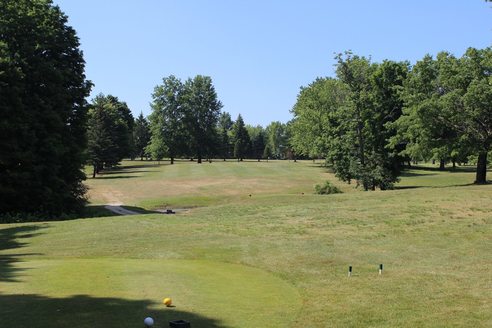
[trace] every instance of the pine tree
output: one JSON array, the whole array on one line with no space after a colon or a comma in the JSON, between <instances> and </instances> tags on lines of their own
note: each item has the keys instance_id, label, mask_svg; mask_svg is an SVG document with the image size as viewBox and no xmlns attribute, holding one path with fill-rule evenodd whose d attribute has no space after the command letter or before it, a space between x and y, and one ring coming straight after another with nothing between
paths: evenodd
<instances>
[{"instance_id":1,"label":"pine tree","mask_svg":"<svg viewBox=\"0 0 492 328\"><path fill-rule=\"evenodd\" d=\"M239 114L237 119L233 126L233 136L234 152L234 156L238 161L242 161L245 157L248 151L249 146L250 142L250 138L248 132L245 127L245 125L242 116Z\"/></svg>"},{"instance_id":2,"label":"pine tree","mask_svg":"<svg viewBox=\"0 0 492 328\"><path fill-rule=\"evenodd\" d=\"M149 123L141 112L134 124L134 129L133 136L135 148L135 154L140 157L141 160L143 160L143 157L146 156L146 148L150 141L150 128Z\"/></svg>"}]
</instances>

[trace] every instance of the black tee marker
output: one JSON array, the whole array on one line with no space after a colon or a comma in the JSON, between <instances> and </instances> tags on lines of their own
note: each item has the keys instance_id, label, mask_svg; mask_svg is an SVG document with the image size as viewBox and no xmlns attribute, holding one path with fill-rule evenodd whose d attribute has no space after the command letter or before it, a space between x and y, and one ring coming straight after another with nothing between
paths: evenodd
<instances>
[{"instance_id":1,"label":"black tee marker","mask_svg":"<svg viewBox=\"0 0 492 328\"><path fill-rule=\"evenodd\" d=\"M352 273L352 266L349 266L348 277L350 277Z\"/></svg>"}]
</instances>

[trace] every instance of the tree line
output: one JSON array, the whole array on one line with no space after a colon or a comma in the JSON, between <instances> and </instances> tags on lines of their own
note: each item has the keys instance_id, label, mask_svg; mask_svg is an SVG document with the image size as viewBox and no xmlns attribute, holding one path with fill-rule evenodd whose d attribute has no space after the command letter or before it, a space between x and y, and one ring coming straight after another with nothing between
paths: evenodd
<instances>
[{"instance_id":1,"label":"tree line","mask_svg":"<svg viewBox=\"0 0 492 328\"><path fill-rule=\"evenodd\" d=\"M104 169L114 167L124 158L133 158L160 160L168 157L172 165L177 158L189 158L201 164L203 159L221 158L224 160L234 158L240 161L246 158L253 158L259 161L264 158L281 159L291 156L287 125L280 122L273 122L266 127L246 125L241 115L233 122L230 113L221 111L222 107L210 77L198 75L183 82L173 75L164 78L161 85L156 86L152 94L151 113L146 119L142 113L135 119L126 103L111 95L98 95L89 106L87 135L88 139L87 158L93 169L93 178Z\"/></svg>"},{"instance_id":2,"label":"tree line","mask_svg":"<svg viewBox=\"0 0 492 328\"><path fill-rule=\"evenodd\" d=\"M405 161L438 160L443 168L446 162L463 163L472 158L476 158L477 166L475 183L486 183L487 155L492 149L492 48L480 49L469 48L463 56L458 58L447 52L441 52L434 58L429 54L412 66L407 62L398 62L386 60L381 63L374 63L368 58L347 52L336 56L336 78L319 78L306 87L302 88L292 112L295 117L291 123L292 145L296 152L310 156L326 158L340 179L347 182L355 181L366 190L393 188Z\"/></svg>"},{"instance_id":3,"label":"tree line","mask_svg":"<svg viewBox=\"0 0 492 328\"><path fill-rule=\"evenodd\" d=\"M79 212L85 204L84 168L86 164L92 165L92 176L96 176L100 171L116 165L125 157L162 159L191 158L200 163L203 159L286 158L304 157L325 158L340 179L348 182L355 181L366 190L391 188L396 182L404 161L434 159L443 162L461 163L473 157L477 160L476 183L485 183L488 156L492 140L492 49L470 49L459 59L445 51L435 57L427 56L412 66L407 62L384 61L378 64L349 52L337 55L336 78L320 78L301 90L292 112L295 118L286 124L274 121L266 127L246 125L240 114L234 122L229 113L221 111L222 107L210 77L198 75L183 82L173 76L165 77L152 94L152 112L147 119L142 113L135 119L127 104L116 96L99 94L89 104L86 100L93 86L84 73L85 65L78 38L73 28L68 25L66 15L49 0L2 0L0 6L0 217L9 216L23 221L27 216L43 218Z\"/></svg>"},{"instance_id":4,"label":"tree line","mask_svg":"<svg viewBox=\"0 0 492 328\"><path fill-rule=\"evenodd\" d=\"M246 158L254 158L259 160L263 158L284 158L288 138L285 125L279 122L273 122L265 129L260 126L250 126L245 124L240 114L234 122L228 112L221 112L222 104L217 98L217 94L210 77L202 76L187 79L184 83L172 75L164 78L161 85L156 86L152 95L153 100L151 106L152 112L149 118L149 125L151 138L148 146L140 150L149 154L152 158L160 160L164 157L169 157L172 165L176 157L196 158L198 163L202 163L202 158L236 158L239 162Z\"/></svg>"}]
</instances>

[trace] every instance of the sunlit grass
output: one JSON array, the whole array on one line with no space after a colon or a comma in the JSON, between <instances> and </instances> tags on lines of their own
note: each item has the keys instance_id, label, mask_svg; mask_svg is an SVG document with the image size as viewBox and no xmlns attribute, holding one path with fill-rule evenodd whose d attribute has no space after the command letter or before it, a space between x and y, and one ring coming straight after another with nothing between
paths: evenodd
<instances>
[{"instance_id":1,"label":"sunlit grass","mask_svg":"<svg viewBox=\"0 0 492 328\"><path fill-rule=\"evenodd\" d=\"M44 298L36 304L51 309L54 305L50 300L68 297L67 304L80 304L73 294L87 293L101 309L86 305L93 315L114 317L114 313L132 313L143 316L146 310L158 317L168 319L167 312L154 309L165 295L165 275L159 274L167 263L196 263L196 270L181 285L185 292L176 289L177 311L205 327L258 327L257 320L267 320L266 327L490 327L492 318L492 185L480 186L470 185L474 178L473 169L450 172L417 169L406 171L397 190L369 192L355 190L352 185L341 184L324 168L310 162L228 163L181 163L175 166L137 167L130 173L124 170L116 174L139 176L132 178L90 180L93 196L104 202L104 192L110 190L122 200L157 207L165 203L176 206L191 207L188 211L173 215L151 214L136 216L83 219L71 221L0 226L1 263L4 274L0 276L0 317L10 319L22 315L26 322L37 322L22 304L27 302L22 294L34 294ZM228 293L226 287L193 280L193 274L209 274L223 275L225 286L230 276L244 275L244 287L258 279L265 282L252 294ZM344 194L314 195L314 184L329 180L344 190ZM254 293L267 293L269 288L283 290L258 304ZM117 274L118 283L100 287L111 273ZM71 265L74 273L56 274L56 270ZM118 308L111 308L101 297L112 297ZM40 280L41 270L49 281L60 279L45 286ZM247 181L265 181L255 185L255 192L250 192ZM156 189L156 184L165 182L168 187L166 193ZM134 327L133 322L117 321L120 327ZM20 227L35 227L13 234L7 232ZM347 277L348 265L353 266L353 277ZM214 177L228 183L211 184ZM378 266L383 263L384 273L379 277ZM139 162L125 162L124 166L136 166ZM88 279L74 279L74 275L86 275ZM211 263L210 267L200 269L201 263ZM91 265L77 265L78 261L88 261ZM70 327L89 327L71 322ZM207 293L211 294L212 304L207 304ZM21 301L11 303L14 293ZM190 187L186 193L178 182ZM56 318L57 313L49 313L47 318ZM147 300L142 304L131 303L137 300ZM265 173L258 168L269 166ZM285 312L273 310L281 306ZM87 285L89 278L96 282Z\"/></svg>"}]
</instances>

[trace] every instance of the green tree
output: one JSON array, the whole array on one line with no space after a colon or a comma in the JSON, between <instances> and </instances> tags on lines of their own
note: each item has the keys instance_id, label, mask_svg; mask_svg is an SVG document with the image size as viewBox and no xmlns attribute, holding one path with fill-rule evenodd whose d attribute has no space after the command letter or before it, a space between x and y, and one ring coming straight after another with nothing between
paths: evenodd
<instances>
[{"instance_id":1,"label":"green tree","mask_svg":"<svg viewBox=\"0 0 492 328\"><path fill-rule=\"evenodd\" d=\"M249 156L252 158L256 158L259 162L263 156L265 147L265 132L262 126L259 125L255 126L246 125L246 128L250 137L250 145L251 143L250 151L251 149Z\"/></svg>"},{"instance_id":2,"label":"green tree","mask_svg":"<svg viewBox=\"0 0 492 328\"><path fill-rule=\"evenodd\" d=\"M232 130L234 149L234 156L238 161L242 161L246 156L249 150L250 146L250 138L247 130L244 123L242 116L239 114L233 126Z\"/></svg>"},{"instance_id":3,"label":"green tree","mask_svg":"<svg viewBox=\"0 0 492 328\"><path fill-rule=\"evenodd\" d=\"M328 154L328 158L334 166L335 172L342 180L347 181L354 179L366 190L378 188L384 189L392 188L394 182L398 179L400 159L393 155L386 147L388 140L396 132L391 127L391 122L395 121L401 115L402 103L399 93L408 72L408 63L400 63L385 61L381 64L372 64L368 58L356 56L349 52L338 55L337 76L348 88L349 92L348 101L345 107L340 108L337 112L338 128Z\"/></svg>"},{"instance_id":4,"label":"green tree","mask_svg":"<svg viewBox=\"0 0 492 328\"><path fill-rule=\"evenodd\" d=\"M302 87L297 99L296 103L291 111L294 116L290 127L291 135L289 142L296 153L314 158L324 157L326 158L332 136L335 132L338 123L336 119L338 109L346 104L348 95L348 88L338 80L331 78L318 78L306 87Z\"/></svg>"},{"instance_id":5,"label":"green tree","mask_svg":"<svg viewBox=\"0 0 492 328\"><path fill-rule=\"evenodd\" d=\"M441 159L441 168L445 159L462 161L465 157L473 153L478 156L476 183L486 183L487 154L490 150L492 139L491 103L489 97L490 72L492 68L492 52L490 48L479 50L471 48L459 59L446 52L439 53L435 61L428 55L414 66L404 92L405 104L404 114L397 123L399 129L398 140L406 143L405 152L415 156L419 154L430 154Z\"/></svg>"},{"instance_id":6,"label":"green tree","mask_svg":"<svg viewBox=\"0 0 492 328\"><path fill-rule=\"evenodd\" d=\"M267 161L273 156L272 153L270 146L268 142L266 142L263 153L263 158L266 158L267 160Z\"/></svg>"},{"instance_id":7,"label":"green tree","mask_svg":"<svg viewBox=\"0 0 492 328\"><path fill-rule=\"evenodd\" d=\"M117 146L113 137L112 130L115 122L111 116L111 112L107 110L104 110L104 106L93 106L89 112L89 116L87 133L88 139L87 156L93 168L93 172L92 177L95 178L103 168L105 163L111 163L118 162L118 158L117 153L118 153Z\"/></svg>"},{"instance_id":8,"label":"green tree","mask_svg":"<svg viewBox=\"0 0 492 328\"><path fill-rule=\"evenodd\" d=\"M487 182L486 176L487 172L487 154L491 151L492 141L492 48L489 47L484 49L469 48L459 61L459 73L457 76L452 74L447 75L444 79L451 88L455 87L455 92L451 93L449 99L446 99L446 109L453 112L445 116L451 116L451 123L458 132L459 137L467 146L473 145L472 149L478 158L475 183L479 184L483 184Z\"/></svg>"},{"instance_id":9,"label":"green tree","mask_svg":"<svg viewBox=\"0 0 492 328\"><path fill-rule=\"evenodd\" d=\"M85 201L84 195L85 189L82 183L85 177L83 172L84 152L86 145L85 129L87 105L85 99L90 91L91 83L86 80L84 73L84 61L74 29L67 25L67 18L57 6L53 6L51 1L31 0L2 0L0 4L0 184L0 213L14 212L23 213L43 213L49 216L72 212L81 209Z\"/></svg>"},{"instance_id":10,"label":"green tree","mask_svg":"<svg viewBox=\"0 0 492 328\"><path fill-rule=\"evenodd\" d=\"M89 140L88 149L89 160L94 167L93 177L105 167L111 167L116 165L124 158L130 156L133 152L132 142L133 136L133 128L134 120L130 110L125 102L120 102L117 97L109 95L98 94L93 100L89 113L88 136Z\"/></svg>"},{"instance_id":11,"label":"green tree","mask_svg":"<svg viewBox=\"0 0 492 328\"><path fill-rule=\"evenodd\" d=\"M265 130L266 138L266 142L269 147L269 151L271 152L271 156L277 159L283 159L285 158L287 146L288 142L286 132L286 125L278 121L274 121L267 126Z\"/></svg>"},{"instance_id":12,"label":"green tree","mask_svg":"<svg viewBox=\"0 0 492 328\"><path fill-rule=\"evenodd\" d=\"M198 75L194 79L189 78L185 83L183 87L183 98L182 102L183 110L183 118L184 128L189 138L190 150L197 158L197 162L201 163L204 155L210 156L214 151L217 144L218 137L216 128L222 104L218 99L211 77Z\"/></svg>"},{"instance_id":13,"label":"green tree","mask_svg":"<svg viewBox=\"0 0 492 328\"><path fill-rule=\"evenodd\" d=\"M113 114L114 124L113 130L111 132L117 146L117 150L118 162L114 163L107 163L110 165L115 165L124 158L131 157L134 152L133 136L134 118L129 108L125 102L121 102L117 97L110 95L105 97L102 95L97 95L93 103L97 104L100 100L103 104L107 103L106 107Z\"/></svg>"},{"instance_id":14,"label":"green tree","mask_svg":"<svg viewBox=\"0 0 492 328\"><path fill-rule=\"evenodd\" d=\"M148 120L144 117L142 111L136 120L135 119L133 135L135 148L135 154L140 157L141 160L143 160L143 157L146 156L146 148L150 141L150 137L151 135L150 130L150 126Z\"/></svg>"},{"instance_id":15,"label":"green tree","mask_svg":"<svg viewBox=\"0 0 492 328\"><path fill-rule=\"evenodd\" d=\"M416 63L409 75L402 93L405 104L404 114L396 123L398 134L393 139L392 144L396 140L405 145L401 153L415 159L435 159L440 161L440 169L444 169L445 163L449 160L455 160L463 147L458 137L457 131L446 120L442 120L446 105L445 95L450 91L443 83L442 77L457 69L457 59L445 52L438 54L438 59L434 60L430 55L425 56L422 60Z\"/></svg>"},{"instance_id":16,"label":"green tree","mask_svg":"<svg viewBox=\"0 0 492 328\"><path fill-rule=\"evenodd\" d=\"M151 106L152 112L149 117L150 123L151 137L149 149L154 158L161 160L166 153L170 158L171 164L173 164L175 157L186 153L187 141L187 133L185 130L185 115L183 101L184 85L179 79L172 75L163 79L163 84L156 86L152 95L153 99Z\"/></svg>"},{"instance_id":17,"label":"green tree","mask_svg":"<svg viewBox=\"0 0 492 328\"><path fill-rule=\"evenodd\" d=\"M219 139L219 150L218 154L222 157L224 161L231 156L231 138L230 136L232 133L233 122L229 113L227 112L222 112L219 117L218 129Z\"/></svg>"}]
</instances>

